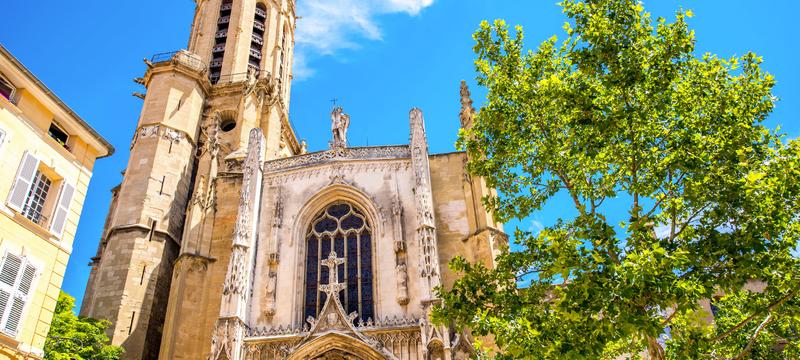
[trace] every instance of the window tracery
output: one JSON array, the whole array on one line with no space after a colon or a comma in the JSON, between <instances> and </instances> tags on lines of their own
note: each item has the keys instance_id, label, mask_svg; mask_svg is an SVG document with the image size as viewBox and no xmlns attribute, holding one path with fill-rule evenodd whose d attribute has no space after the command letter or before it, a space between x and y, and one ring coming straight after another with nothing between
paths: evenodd
<instances>
[{"instance_id":1,"label":"window tracery","mask_svg":"<svg viewBox=\"0 0 800 360\"><path fill-rule=\"evenodd\" d=\"M372 247L372 229L364 213L348 202L337 202L328 206L316 216L309 226L306 238L307 245L304 308L304 318L317 317L326 301L326 295L317 289L328 282L328 269L320 264L333 250L346 261L338 267L339 282L347 285L346 290L339 294L339 300L348 314L355 312L358 314L353 323L374 319Z\"/></svg>"}]
</instances>

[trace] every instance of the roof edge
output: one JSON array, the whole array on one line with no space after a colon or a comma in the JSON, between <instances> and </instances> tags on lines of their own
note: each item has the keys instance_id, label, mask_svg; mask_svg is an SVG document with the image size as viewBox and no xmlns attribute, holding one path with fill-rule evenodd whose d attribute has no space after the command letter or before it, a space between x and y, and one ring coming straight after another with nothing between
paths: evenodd
<instances>
[{"instance_id":1,"label":"roof edge","mask_svg":"<svg viewBox=\"0 0 800 360\"><path fill-rule=\"evenodd\" d=\"M0 43L0 53L8 58L22 73L33 81L36 86L40 87L42 91L54 101L57 105L61 107L83 127L99 142L106 148L107 152L106 154L98 157L98 159L112 156L115 152L114 146L102 136L90 125L65 103L48 87L25 66L6 48Z\"/></svg>"}]
</instances>

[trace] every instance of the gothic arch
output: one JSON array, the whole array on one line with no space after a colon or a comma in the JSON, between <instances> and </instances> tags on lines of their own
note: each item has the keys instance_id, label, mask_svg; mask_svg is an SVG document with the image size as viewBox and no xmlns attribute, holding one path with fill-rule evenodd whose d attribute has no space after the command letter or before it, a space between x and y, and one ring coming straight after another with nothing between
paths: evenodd
<instances>
[{"instance_id":1,"label":"gothic arch","mask_svg":"<svg viewBox=\"0 0 800 360\"><path fill-rule=\"evenodd\" d=\"M318 214L323 211L330 205L336 202L347 202L360 209L372 227L372 238L373 248L377 248L378 244L383 243L383 219L379 209L372 199L362 191L349 184L341 183L335 183L324 187L306 201L293 222L291 240L297 249L295 255L296 263L295 284L305 284L306 265L305 261L306 255L306 238L308 227ZM305 324L304 311L304 286L296 286L294 294L294 323ZM377 274L382 270L377 258L378 250L373 250L372 255L372 262L373 274ZM374 312L376 319L381 313L380 302L374 300ZM379 276L373 275L373 288L375 292L379 288Z\"/></svg>"},{"instance_id":2,"label":"gothic arch","mask_svg":"<svg viewBox=\"0 0 800 360\"><path fill-rule=\"evenodd\" d=\"M292 355L290 355L286 360L302 360L323 358L327 353L338 352L353 356L359 359L368 360L387 360L387 357L364 342L358 339L338 333L329 333L306 343L297 348Z\"/></svg>"}]
</instances>

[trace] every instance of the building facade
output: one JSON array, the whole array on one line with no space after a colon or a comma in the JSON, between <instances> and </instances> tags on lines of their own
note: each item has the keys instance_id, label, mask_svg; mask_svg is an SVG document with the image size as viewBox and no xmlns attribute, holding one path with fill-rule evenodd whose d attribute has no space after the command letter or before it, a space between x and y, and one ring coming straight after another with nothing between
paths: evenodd
<instances>
[{"instance_id":1,"label":"building facade","mask_svg":"<svg viewBox=\"0 0 800 360\"><path fill-rule=\"evenodd\" d=\"M0 359L19 359L42 358L45 341L61 287L94 164L96 159L111 155L114 148L82 120L3 47L0 45L0 168L5 169L0 177L0 226Z\"/></svg>"},{"instance_id":2,"label":"building facade","mask_svg":"<svg viewBox=\"0 0 800 360\"><path fill-rule=\"evenodd\" d=\"M156 56L146 62L144 103L123 182L114 191L103 238L95 256L81 314L111 320L110 335L114 344L125 346L127 359L464 359L472 353L469 334L433 324L428 315L438 301L434 288L451 285L456 277L445 264L456 255L492 266L496 255L507 247L507 238L480 201L491 192L482 179L470 177L465 171L466 153L429 154L423 114L418 108L396 118L409 123L409 144L394 146L350 147L346 139L350 118L340 107L330 113L331 137L328 150L308 154L297 138L288 119L296 13L294 0L198 0L188 49ZM473 111L467 88L462 84L461 126L470 127Z\"/></svg>"}]
</instances>

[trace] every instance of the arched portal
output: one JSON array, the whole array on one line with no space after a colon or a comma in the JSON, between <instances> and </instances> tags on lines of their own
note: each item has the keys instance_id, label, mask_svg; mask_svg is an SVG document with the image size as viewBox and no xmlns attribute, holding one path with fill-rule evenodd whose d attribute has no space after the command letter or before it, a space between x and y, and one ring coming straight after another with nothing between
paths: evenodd
<instances>
[{"instance_id":1,"label":"arched portal","mask_svg":"<svg viewBox=\"0 0 800 360\"><path fill-rule=\"evenodd\" d=\"M302 345L293 353L286 360L307 360L311 359L318 360L383 360L392 359L392 356L385 356L378 351L359 339L339 333L330 333L309 341Z\"/></svg>"}]
</instances>

